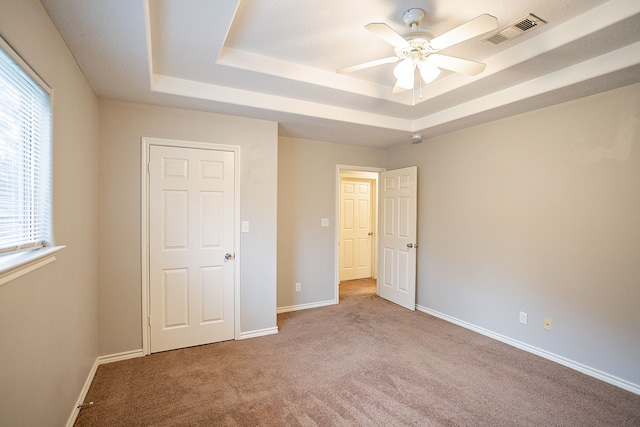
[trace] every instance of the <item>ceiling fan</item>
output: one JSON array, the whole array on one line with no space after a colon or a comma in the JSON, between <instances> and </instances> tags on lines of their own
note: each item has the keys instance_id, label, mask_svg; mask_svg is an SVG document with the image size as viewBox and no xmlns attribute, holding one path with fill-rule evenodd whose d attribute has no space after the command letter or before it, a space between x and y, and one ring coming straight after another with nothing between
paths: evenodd
<instances>
[{"instance_id":1,"label":"ceiling fan","mask_svg":"<svg viewBox=\"0 0 640 427\"><path fill-rule=\"evenodd\" d=\"M424 9L413 8L406 11L403 15L403 20L410 29L402 36L384 23L369 23L364 27L394 47L395 56L380 59L339 69L336 73L348 73L380 65L400 62L393 70L396 81L393 91L395 93L414 88L417 69L425 84L431 83L438 77L442 69L475 76L484 70L485 64L465 59L439 54L439 51L497 28L498 22L496 17L486 14L481 15L435 38L428 31L418 28L425 15Z\"/></svg>"}]
</instances>

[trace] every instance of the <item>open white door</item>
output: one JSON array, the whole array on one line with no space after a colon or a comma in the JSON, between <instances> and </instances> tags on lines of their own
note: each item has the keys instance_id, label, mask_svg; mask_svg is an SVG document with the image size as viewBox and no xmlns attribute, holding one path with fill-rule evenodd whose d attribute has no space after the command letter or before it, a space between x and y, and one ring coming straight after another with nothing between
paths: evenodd
<instances>
[{"instance_id":1,"label":"open white door","mask_svg":"<svg viewBox=\"0 0 640 427\"><path fill-rule=\"evenodd\" d=\"M415 310L416 292L417 204L417 166L380 173L379 186L379 233L378 284L379 293L381 297L411 310Z\"/></svg>"}]
</instances>

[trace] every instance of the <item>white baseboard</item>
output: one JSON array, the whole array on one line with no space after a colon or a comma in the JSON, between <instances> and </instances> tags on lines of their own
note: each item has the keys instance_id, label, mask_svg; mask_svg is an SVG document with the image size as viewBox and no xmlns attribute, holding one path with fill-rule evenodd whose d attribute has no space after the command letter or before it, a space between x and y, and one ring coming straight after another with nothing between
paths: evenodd
<instances>
[{"instance_id":1,"label":"white baseboard","mask_svg":"<svg viewBox=\"0 0 640 427\"><path fill-rule=\"evenodd\" d=\"M145 355L142 350L135 350L133 351L126 352L110 355L97 357L90 371L74 407L66 424L66 427L73 427L80 411L79 406L83 404L96 372L99 365L133 358L137 357L141 357Z\"/></svg>"},{"instance_id":2,"label":"white baseboard","mask_svg":"<svg viewBox=\"0 0 640 427\"><path fill-rule=\"evenodd\" d=\"M98 365L116 362L139 357L144 357L145 355L142 349L138 349L140 350L136 350L125 352L109 355L101 356L97 358Z\"/></svg>"},{"instance_id":3,"label":"white baseboard","mask_svg":"<svg viewBox=\"0 0 640 427\"><path fill-rule=\"evenodd\" d=\"M277 314L285 313L288 312L308 309L321 307L331 305L335 305L336 303L335 298L334 300L330 300L313 303L302 304L290 306L278 307L277 310Z\"/></svg>"},{"instance_id":4,"label":"white baseboard","mask_svg":"<svg viewBox=\"0 0 640 427\"><path fill-rule=\"evenodd\" d=\"M84 403L84 400L92 382L98 366L98 359L96 359L81 390L79 397L70 415L66 424L66 427L73 427L80 411L79 406Z\"/></svg>"},{"instance_id":5,"label":"white baseboard","mask_svg":"<svg viewBox=\"0 0 640 427\"><path fill-rule=\"evenodd\" d=\"M539 348L513 339L442 313L436 311L419 305L415 305L417 310L473 331L496 340L552 361L580 372L638 395L640 395L640 385L636 384L585 365Z\"/></svg>"},{"instance_id":6,"label":"white baseboard","mask_svg":"<svg viewBox=\"0 0 640 427\"><path fill-rule=\"evenodd\" d=\"M278 328L277 326L272 328L267 328L259 330L245 332L241 332L240 337L237 339L240 340L252 338L269 335L278 333Z\"/></svg>"}]
</instances>

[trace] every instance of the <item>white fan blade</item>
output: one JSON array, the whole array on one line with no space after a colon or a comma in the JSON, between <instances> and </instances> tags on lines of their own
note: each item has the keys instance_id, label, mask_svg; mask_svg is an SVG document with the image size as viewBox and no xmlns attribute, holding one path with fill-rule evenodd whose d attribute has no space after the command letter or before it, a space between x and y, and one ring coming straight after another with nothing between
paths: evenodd
<instances>
[{"instance_id":1,"label":"white fan blade","mask_svg":"<svg viewBox=\"0 0 640 427\"><path fill-rule=\"evenodd\" d=\"M393 88L392 93L400 93L405 91L408 90L399 86L397 80Z\"/></svg>"},{"instance_id":2,"label":"white fan blade","mask_svg":"<svg viewBox=\"0 0 640 427\"><path fill-rule=\"evenodd\" d=\"M387 25L383 23L372 23L365 25L365 28L384 40L391 45L396 48L405 48L410 47L410 44L399 34Z\"/></svg>"},{"instance_id":3,"label":"white fan blade","mask_svg":"<svg viewBox=\"0 0 640 427\"><path fill-rule=\"evenodd\" d=\"M401 59L396 56L392 56L394 57L389 57L376 60L364 63L343 68L337 70L336 72L341 74L348 73L356 71L367 68L374 67L380 65L394 63Z\"/></svg>"},{"instance_id":4,"label":"white fan blade","mask_svg":"<svg viewBox=\"0 0 640 427\"><path fill-rule=\"evenodd\" d=\"M440 54L431 54L428 58L433 64L440 68L472 76L474 76L484 71L486 64L473 61Z\"/></svg>"},{"instance_id":5,"label":"white fan blade","mask_svg":"<svg viewBox=\"0 0 640 427\"><path fill-rule=\"evenodd\" d=\"M498 21L496 17L487 14L483 14L437 37L433 38L430 42L433 47L440 50L459 43L487 32L496 29L498 25Z\"/></svg>"}]
</instances>

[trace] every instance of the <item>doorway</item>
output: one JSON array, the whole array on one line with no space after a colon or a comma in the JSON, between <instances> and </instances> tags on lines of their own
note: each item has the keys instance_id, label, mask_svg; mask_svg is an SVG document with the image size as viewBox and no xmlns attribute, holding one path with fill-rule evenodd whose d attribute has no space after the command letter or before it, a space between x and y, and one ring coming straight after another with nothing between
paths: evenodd
<instances>
[{"instance_id":1,"label":"doorway","mask_svg":"<svg viewBox=\"0 0 640 427\"><path fill-rule=\"evenodd\" d=\"M353 166L338 165L336 172L336 267L335 275L336 279L335 299L339 303L339 291L340 281L377 277L377 192L378 173L385 169Z\"/></svg>"},{"instance_id":2,"label":"doorway","mask_svg":"<svg viewBox=\"0 0 640 427\"><path fill-rule=\"evenodd\" d=\"M376 278L376 294L410 310L415 310L417 253L417 167L413 166L389 171L383 169L337 165L336 170L336 213L335 222L336 226L335 249L335 301L339 304L341 263L340 250L342 222L341 215L341 185L343 178L363 178L375 179L376 192L376 207L370 210L374 211L372 247L372 277ZM367 172L373 175L362 174Z\"/></svg>"},{"instance_id":3,"label":"doorway","mask_svg":"<svg viewBox=\"0 0 640 427\"><path fill-rule=\"evenodd\" d=\"M376 181L375 177L368 178L341 176L340 183L340 228L340 281L369 278L374 277L374 237L375 223Z\"/></svg>"}]
</instances>

